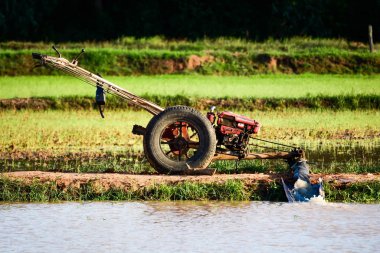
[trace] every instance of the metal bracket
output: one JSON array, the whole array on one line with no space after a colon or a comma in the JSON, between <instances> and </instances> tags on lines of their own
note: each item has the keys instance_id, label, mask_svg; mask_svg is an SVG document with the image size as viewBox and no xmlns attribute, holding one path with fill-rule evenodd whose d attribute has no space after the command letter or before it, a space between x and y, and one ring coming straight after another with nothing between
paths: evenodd
<instances>
[{"instance_id":1,"label":"metal bracket","mask_svg":"<svg viewBox=\"0 0 380 253\"><path fill-rule=\"evenodd\" d=\"M61 54L53 44L52 48L54 51L55 49L55 51L58 55L59 58L63 58L61 56Z\"/></svg>"},{"instance_id":2,"label":"metal bracket","mask_svg":"<svg viewBox=\"0 0 380 253\"><path fill-rule=\"evenodd\" d=\"M72 64L77 65L78 64L78 60L81 55L85 53L85 50L82 48L81 52L72 60ZM101 77L100 74L99 76Z\"/></svg>"}]
</instances>

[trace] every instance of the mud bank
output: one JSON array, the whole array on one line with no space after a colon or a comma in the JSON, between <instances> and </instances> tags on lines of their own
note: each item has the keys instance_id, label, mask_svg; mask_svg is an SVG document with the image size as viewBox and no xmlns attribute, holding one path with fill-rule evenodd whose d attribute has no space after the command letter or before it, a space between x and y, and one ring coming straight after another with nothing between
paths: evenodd
<instances>
[{"instance_id":1,"label":"mud bank","mask_svg":"<svg viewBox=\"0 0 380 253\"><path fill-rule=\"evenodd\" d=\"M37 180L41 182L50 182L55 181L64 188L73 187L79 187L82 183L96 182L106 189L114 187L129 189L137 189L143 187L148 187L157 184L178 184L186 182L197 183L224 183L229 180L238 180L243 182L248 186L257 183L270 183L284 178L288 179L289 176L285 174L266 174L262 173L254 174L215 174L211 176L205 175L141 175L110 173L65 173L55 172L33 171L20 171L16 172L10 172L2 173L1 176L13 179L20 179L27 183ZM372 181L380 181L380 173L372 174L373 173L361 174L347 174L315 174L311 175L312 181L316 181L321 177L327 183L332 183L338 185L367 182Z\"/></svg>"},{"instance_id":2,"label":"mud bank","mask_svg":"<svg viewBox=\"0 0 380 253\"><path fill-rule=\"evenodd\" d=\"M48 201L71 200L259 200L286 201L280 182L281 177L290 180L289 175L281 174L217 174L210 176L164 175L141 175L106 173L59 173L35 171L6 172L0 175L0 201ZM380 173L369 174L331 174L327 175L317 174L312 175L312 182L322 177L325 183L327 198L330 201L359 202L380 202Z\"/></svg>"}]
</instances>

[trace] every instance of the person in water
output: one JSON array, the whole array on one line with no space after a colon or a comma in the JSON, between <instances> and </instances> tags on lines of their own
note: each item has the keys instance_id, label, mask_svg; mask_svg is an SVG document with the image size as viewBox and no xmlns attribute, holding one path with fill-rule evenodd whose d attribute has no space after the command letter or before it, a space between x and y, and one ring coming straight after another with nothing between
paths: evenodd
<instances>
[{"instance_id":1,"label":"person in water","mask_svg":"<svg viewBox=\"0 0 380 253\"><path fill-rule=\"evenodd\" d=\"M295 180L294 184L290 185L285 184L282 179L284 189L289 202L305 202L309 201L313 198L318 197L324 199L325 195L324 196L323 184L321 178L320 178L318 183L314 184L311 183L309 173L310 175L310 170L306 159L302 158L297 159L293 159L288 161L290 167L293 174L293 179Z\"/></svg>"}]
</instances>

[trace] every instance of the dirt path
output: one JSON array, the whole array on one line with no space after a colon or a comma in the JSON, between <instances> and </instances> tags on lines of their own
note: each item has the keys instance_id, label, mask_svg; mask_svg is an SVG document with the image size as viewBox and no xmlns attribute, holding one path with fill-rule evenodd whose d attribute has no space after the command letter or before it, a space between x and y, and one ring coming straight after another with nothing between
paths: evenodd
<instances>
[{"instance_id":1,"label":"dirt path","mask_svg":"<svg viewBox=\"0 0 380 253\"><path fill-rule=\"evenodd\" d=\"M200 176L172 175L139 175L127 174L105 173L65 173L53 172L31 171L14 172L2 173L0 175L12 179L18 179L28 183L37 180L41 182L55 182L63 188L70 187L80 187L81 184L92 182L105 188L114 187L128 189L136 189L146 187L155 184L176 184L185 182L204 183L222 183L228 180L234 179L243 181L247 185L258 183L269 183L282 177L288 177L287 175L275 174L216 174L212 176L198 175ZM354 183L359 182L380 181L380 173L372 174L330 174L329 175L315 174L311 176L312 181L316 181L321 176L325 182L333 183L337 185Z\"/></svg>"}]
</instances>

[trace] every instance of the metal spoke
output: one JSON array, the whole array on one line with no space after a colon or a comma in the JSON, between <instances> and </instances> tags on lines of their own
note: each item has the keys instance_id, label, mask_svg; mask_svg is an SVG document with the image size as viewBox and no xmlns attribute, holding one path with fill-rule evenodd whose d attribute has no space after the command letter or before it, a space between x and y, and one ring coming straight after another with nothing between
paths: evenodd
<instances>
[{"instance_id":1,"label":"metal spoke","mask_svg":"<svg viewBox=\"0 0 380 253\"><path fill-rule=\"evenodd\" d=\"M182 122L178 122L180 123L179 132L179 137L182 137Z\"/></svg>"},{"instance_id":2,"label":"metal spoke","mask_svg":"<svg viewBox=\"0 0 380 253\"><path fill-rule=\"evenodd\" d=\"M189 149L198 149L199 145L199 142L192 142L192 141L188 143L189 145L188 144Z\"/></svg>"},{"instance_id":3,"label":"metal spoke","mask_svg":"<svg viewBox=\"0 0 380 253\"><path fill-rule=\"evenodd\" d=\"M196 132L190 136L189 139L193 138L193 137L199 133Z\"/></svg>"},{"instance_id":4,"label":"metal spoke","mask_svg":"<svg viewBox=\"0 0 380 253\"><path fill-rule=\"evenodd\" d=\"M181 162L186 161L192 157L193 157L199 147L199 134L194 127L185 121L178 121L173 123L167 127L168 131L167 137L163 138L161 137L160 144L164 154L170 159L177 162ZM172 133L169 136L169 131ZM193 149L190 151L188 150Z\"/></svg>"}]
</instances>

